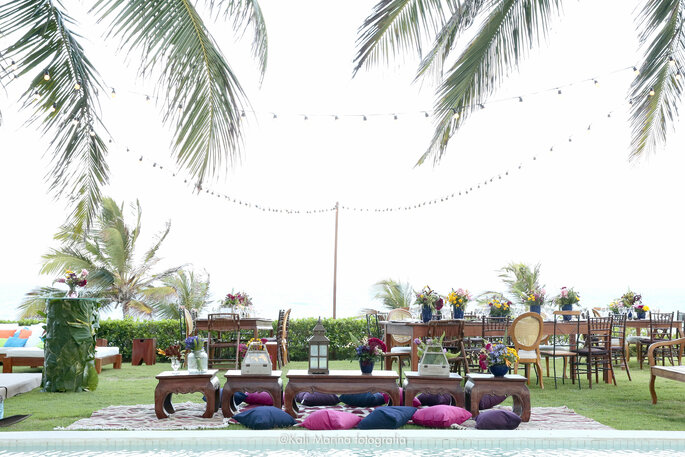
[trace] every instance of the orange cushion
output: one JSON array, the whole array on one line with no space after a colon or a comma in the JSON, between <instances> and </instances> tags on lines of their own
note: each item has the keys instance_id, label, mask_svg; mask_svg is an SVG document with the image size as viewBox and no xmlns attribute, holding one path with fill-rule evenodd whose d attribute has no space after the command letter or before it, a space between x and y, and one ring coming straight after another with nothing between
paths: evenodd
<instances>
[{"instance_id":1,"label":"orange cushion","mask_svg":"<svg viewBox=\"0 0 685 457\"><path fill-rule=\"evenodd\" d=\"M20 333L19 338L23 339L27 339L32 333L32 331L28 329L21 329Z\"/></svg>"},{"instance_id":2,"label":"orange cushion","mask_svg":"<svg viewBox=\"0 0 685 457\"><path fill-rule=\"evenodd\" d=\"M0 338L8 338L12 336L16 333L17 329L12 329L14 330L0 330Z\"/></svg>"}]
</instances>

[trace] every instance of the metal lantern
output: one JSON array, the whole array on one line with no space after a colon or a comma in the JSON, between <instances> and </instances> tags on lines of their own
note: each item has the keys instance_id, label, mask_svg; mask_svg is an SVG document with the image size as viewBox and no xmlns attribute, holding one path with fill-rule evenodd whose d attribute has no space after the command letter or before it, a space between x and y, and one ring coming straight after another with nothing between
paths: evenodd
<instances>
[{"instance_id":1,"label":"metal lantern","mask_svg":"<svg viewBox=\"0 0 685 457\"><path fill-rule=\"evenodd\" d=\"M428 344L420 361L418 370L419 376L434 376L449 377L449 363L441 345L439 344Z\"/></svg>"},{"instance_id":2,"label":"metal lantern","mask_svg":"<svg viewBox=\"0 0 685 457\"><path fill-rule=\"evenodd\" d=\"M259 374L270 375L272 370L272 363L265 346L260 342L250 342L248 347L241 366L241 374Z\"/></svg>"},{"instance_id":3,"label":"metal lantern","mask_svg":"<svg viewBox=\"0 0 685 457\"><path fill-rule=\"evenodd\" d=\"M329 374L328 364L329 346L330 341L325 335L325 330L319 317L318 323L313 329L313 335L308 339L309 349L309 374Z\"/></svg>"}]
</instances>

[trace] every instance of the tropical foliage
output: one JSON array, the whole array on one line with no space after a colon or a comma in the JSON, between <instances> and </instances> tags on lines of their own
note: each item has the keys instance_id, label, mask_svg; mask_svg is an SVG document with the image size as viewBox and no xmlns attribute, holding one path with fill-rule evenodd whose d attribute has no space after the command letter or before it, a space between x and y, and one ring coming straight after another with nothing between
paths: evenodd
<instances>
[{"instance_id":1,"label":"tropical foliage","mask_svg":"<svg viewBox=\"0 0 685 457\"><path fill-rule=\"evenodd\" d=\"M432 157L437 162L444 154L450 139L464 123L498 88L507 77L519 68L519 62L524 59L532 48L538 46L552 30L553 19L561 13L563 0L380 0L359 29L358 50L355 59L355 74L360 68L388 62L392 58L409 51L415 52L422 58L416 73L418 79L430 74L438 79L435 107L436 127L432 140L418 163ZM653 151L665 141L667 132L673 128L682 96L681 70L685 62L685 16L681 13L685 7L685 0L648 0L637 11L636 21L640 45L644 50L644 62L635 68L637 75L630 90L632 136L630 157L634 158ZM463 37L471 38L464 46ZM423 52L429 41L428 52ZM455 62L446 68L447 62Z\"/></svg>"},{"instance_id":2,"label":"tropical foliage","mask_svg":"<svg viewBox=\"0 0 685 457\"><path fill-rule=\"evenodd\" d=\"M162 295L161 299L152 306L155 317L165 319L179 319L179 307L182 306L189 310L193 310L200 312L210 300L210 279L209 275L206 271L204 277L191 270L181 269L161 280L161 285L167 288L171 289L172 293Z\"/></svg>"},{"instance_id":3,"label":"tropical foliage","mask_svg":"<svg viewBox=\"0 0 685 457\"><path fill-rule=\"evenodd\" d=\"M109 182L107 130L101 115L98 96L107 86L87 55L75 18L76 4L66 6L59 2L37 0L4 1L0 5L0 85L26 84L21 100L24 109L31 113L28 123L40 125L44 134L51 136L49 155L52 159L52 167L48 176L55 194L76 196L72 213L75 233L80 235L96 216L99 203L102 199L101 187ZM178 0L98 0L90 4L89 14L108 28L107 39L120 39L120 48L131 60L140 62L139 75L142 79L157 78L155 98L160 100L165 123L175 127L175 137L171 145L179 167L185 168L196 180L199 188L205 179L214 177L221 168L238 159L242 108L246 103L243 91L233 71L207 28L196 3ZM218 1L209 0L203 4L217 17L222 16L236 32L242 33L249 27L254 31L252 50L264 75L267 56L267 39L265 23L257 0L238 0Z\"/></svg>"},{"instance_id":4,"label":"tropical foliage","mask_svg":"<svg viewBox=\"0 0 685 457\"><path fill-rule=\"evenodd\" d=\"M539 285L540 271L540 266L538 263L532 270L528 265L521 263L511 263L501 269L499 276L507 286L511 295L514 300L526 305L535 304L543 305L545 301L545 294L544 287Z\"/></svg>"},{"instance_id":5,"label":"tropical foliage","mask_svg":"<svg viewBox=\"0 0 685 457\"><path fill-rule=\"evenodd\" d=\"M409 308L414 300L414 293L412 287L407 283L403 283L390 279L385 279L374 284L376 291L374 298L380 300L387 309L403 308Z\"/></svg>"},{"instance_id":6,"label":"tropical foliage","mask_svg":"<svg viewBox=\"0 0 685 457\"><path fill-rule=\"evenodd\" d=\"M104 198L99 212L92 226L79 237L74 233L76 223L72 221L63 226L55 238L63 243L58 249L52 249L44 255L41 273L51 275L68 269L77 271L83 269L89 270L87 287L80 295L98 297L103 299L100 303L102 307L121 307L124 317L134 313L148 315L152 313L155 304L171 296L174 292L173 288L162 284L162 281L171 277L179 271L181 267L173 267L157 273L153 271L159 261L157 253L170 230L170 222L158 235L154 243L144 254L139 265L135 263L134 253L141 228L142 210L139 203L135 204L136 226L130 227L125 224L123 213L123 203L120 207L110 198ZM34 316L44 303L39 297L52 293L55 289L39 288L29 293L21 305L22 316Z\"/></svg>"}]
</instances>

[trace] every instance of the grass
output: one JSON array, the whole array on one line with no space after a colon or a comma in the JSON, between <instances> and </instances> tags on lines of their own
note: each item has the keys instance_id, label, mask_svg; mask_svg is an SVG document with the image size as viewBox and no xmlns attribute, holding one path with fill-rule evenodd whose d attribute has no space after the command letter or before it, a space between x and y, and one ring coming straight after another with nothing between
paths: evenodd
<instances>
[{"instance_id":1,"label":"grass","mask_svg":"<svg viewBox=\"0 0 685 457\"><path fill-rule=\"evenodd\" d=\"M593 384L593 388L589 390L585 379L580 390L568 380L562 385L560 380L555 391L553 378L544 377L545 389L541 389L533 382L530 387L532 406L567 406L580 414L617 429L626 430L685 430L685 383L658 378L656 382L658 401L657 405L652 405L648 389L649 370L639 370L634 358L631 362L632 382L628 381L626 373L620 370L616 371L617 386L606 384ZM88 417L95 411L110 405L149 404L154 403L155 375L170 368L168 364L132 366L126 362L119 371L106 366L101 373L97 390L93 392L71 393L44 393L37 389L31 392L13 397L5 401L5 417L16 414L32 414L28 419L12 426L0 429L0 431L31 431L52 430L57 426L67 426L81 418ZM175 396L175 402L189 401L202 402L201 393ZM356 364L346 361L331 361L330 369L354 369ZM291 362L284 371L284 376L288 369L306 369L306 362ZM15 372L40 372L36 369L17 368ZM232 425L227 429L243 429L238 425ZM504 404L512 404L510 399Z\"/></svg>"}]
</instances>

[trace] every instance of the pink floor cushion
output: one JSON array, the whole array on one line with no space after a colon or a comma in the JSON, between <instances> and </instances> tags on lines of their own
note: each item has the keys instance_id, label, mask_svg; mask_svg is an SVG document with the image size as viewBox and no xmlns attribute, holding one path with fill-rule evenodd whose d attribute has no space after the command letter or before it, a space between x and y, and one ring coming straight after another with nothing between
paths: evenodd
<instances>
[{"instance_id":1,"label":"pink floor cushion","mask_svg":"<svg viewBox=\"0 0 685 457\"><path fill-rule=\"evenodd\" d=\"M417 398L419 397L414 397L412 401L412 406L417 408L421 406L421 401Z\"/></svg>"},{"instance_id":2,"label":"pink floor cushion","mask_svg":"<svg viewBox=\"0 0 685 457\"><path fill-rule=\"evenodd\" d=\"M511 411L500 409L495 409L482 412L476 418L476 429L487 430L512 430L518 427L521 422L521 418L516 414Z\"/></svg>"},{"instance_id":3,"label":"pink floor cushion","mask_svg":"<svg viewBox=\"0 0 685 457\"><path fill-rule=\"evenodd\" d=\"M418 425L439 428L446 428L454 424L461 424L471 418L471 413L463 408L447 405L437 405L417 410L412 417L413 422Z\"/></svg>"},{"instance_id":4,"label":"pink floor cushion","mask_svg":"<svg viewBox=\"0 0 685 457\"><path fill-rule=\"evenodd\" d=\"M254 405L258 405L273 406L273 400L271 396L268 392L257 392L255 393L248 393L246 397L245 397L243 401L248 404Z\"/></svg>"},{"instance_id":5,"label":"pink floor cushion","mask_svg":"<svg viewBox=\"0 0 685 457\"><path fill-rule=\"evenodd\" d=\"M501 395L493 395L487 394L482 397L479 403L479 410L485 410L490 409L506 400L507 396Z\"/></svg>"},{"instance_id":6,"label":"pink floor cushion","mask_svg":"<svg viewBox=\"0 0 685 457\"><path fill-rule=\"evenodd\" d=\"M309 415L301 424L301 425L310 430L346 430L356 427L362 419L358 415L347 412L334 410L319 410Z\"/></svg>"},{"instance_id":7,"label":"pink floor cushion","mask_svg":"<svg viewBox=\"0 0 685 457\"><path fill-rule=\"evenodd\" d=\"M452 397L448 394L437 394L421 393L415 398L418 398L422 406L432 406L442 404L450 405Z\"/></svg>"}]
</instances>

